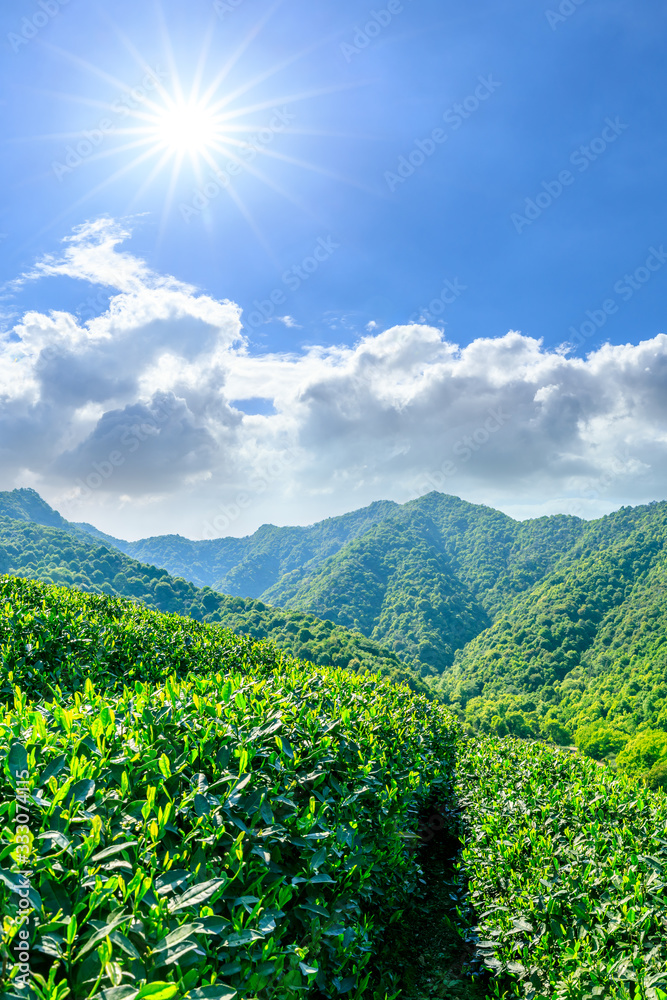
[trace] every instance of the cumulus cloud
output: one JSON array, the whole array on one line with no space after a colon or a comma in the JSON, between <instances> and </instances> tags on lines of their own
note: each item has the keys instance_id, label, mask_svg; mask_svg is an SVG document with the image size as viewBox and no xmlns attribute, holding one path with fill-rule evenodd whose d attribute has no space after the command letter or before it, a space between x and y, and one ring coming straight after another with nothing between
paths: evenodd
<instances>
[{"instance_id":1,"label":"cumulus cloud","mask_svg":"<svg viewBox=\"0 0 667 1000\"><path fill-rule=\"evenodd\" d=\"M446 340L443 331L423 324L368 329L353 346L325 345L290 354L252 356L242 332L240 308L228 300L219 301L168 275L159 275L121 246L130 236L129 228L105 218L77 228L58 253L47 255L17 280L21 286L59 276L107 287L111 292L108 308L83 324L67 312L27 312L0 344L0 488L32 484L69 517L84 518L125 537L171 530L194 536L252 530L263 520L300 524L385 497L403 501L434 488L498 506L518 515L558 510L588 513L667 495L667 337L661 334L635 345L603 346L581 359L513 331L498 338L479 338L463 348ZM233 401L262 400L248 413Z\"/></svg>"}]
</instances>

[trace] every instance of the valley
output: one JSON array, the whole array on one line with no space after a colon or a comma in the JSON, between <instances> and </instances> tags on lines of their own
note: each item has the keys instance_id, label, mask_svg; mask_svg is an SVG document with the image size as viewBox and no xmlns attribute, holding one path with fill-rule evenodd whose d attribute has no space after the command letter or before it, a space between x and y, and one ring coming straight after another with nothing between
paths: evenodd
<instances>
[{"instance_id":1,"label":"valley","mask_svg":"<svg viewBox=\"0 0 667 1000\"><path fill-rule=\"evenodd\" d=\"M383 503L302 529L265 526L248 538L195 543L174 535L128 543L65 520L30 489L0 495L0 754L4 754L0 880L5 968L23 926L31 948L30 984L38 1000L171 1000L398 999L550 1000L554 997L666 1000L664 870L667 860L667 690L665 572L666 503L625 509L593 522L562 516L523 522L439 493L402 505ZM16 840L17 790L26 787L26 836ZM3 996L19 999L22 981L3 972ZM19 887L27 885L28 923L20 919Z\"/></svg>"}]
</instances>

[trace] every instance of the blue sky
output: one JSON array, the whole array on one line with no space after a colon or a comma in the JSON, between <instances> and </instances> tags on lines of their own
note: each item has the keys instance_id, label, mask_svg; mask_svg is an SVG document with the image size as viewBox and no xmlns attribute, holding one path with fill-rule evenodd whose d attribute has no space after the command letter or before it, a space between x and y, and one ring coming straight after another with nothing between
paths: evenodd
<instances>
[{"instance_id":1,"label":"blue sky","mask_svg":"<svg viewBox=\"0 0 667 1000\"><path fill-rule=\"evenodd\" d=\"M94 220L111 219L126 235L107 244L145 270L152 295L168 279L217 304L228 300L238 308L237 348L246 361L232 364L217 389L240 383L224 397L249 432L234 456L246 455L245 472L189 459L179 486L148 491L114 475L79 506L85 515L117 530L124 519L140 534L160 509L160 528L173 527L184 496L207 492L229 510L261 455L295 447L305 468L308 447L316 450L327 469L315 483L293 475L279 504L277 485L228 527L233 534L249 529L273 507L274 520L322 517L384 495L405 500L420 475L433 476L456 445L489 418L486 410L452 419L451 394L439 417L449 436L434 461L419 455L412 436L421 434L416 415L409 430L386 413L375 445L350 468L330 439L315 441L313 428L328 421L311 413L290 437L287 383L302 401L322 397L307 366L268 393L274 369L241 370L251 358L312 360L333 349L338 361L385 331L421 323L461 349L517 331L557 366L611 346L652 342L665 330L665 123L663 38L667 11L645 2L479 3L365 0L174 2L23 0L0 11L4 194L0 218L4 339L28 359L28 339L20 330L26 312L70 314L82 327L108 315L110 298L130 292L113 281L113 265L53 264L76 230L84 251L95 259ZM560 507L579 496L583 513L658 496L665 489L644 449L628 439L622 454L606 454L594 430L607 410L585 411L591 390L537 380L538 402L557 384L563 422L575 420L577 445L562 446L546 478L533 481L519 460L512 482L500 470L496 437L442 488L525 514ZM57 417L64 437L32 462L8 461L1 471L5 488L30 482L60 506L73 498L88 469L62 457L85 451L104 415L151 405L157 391L175 393L175 382L146 379L128 395L95 393ZM153 175L161 156L140 131L173 94L208 91L225 65L229 69L209 93L208 103L224 100L221 147L174 170L173 156ZM226 446L193 403L181 394L201 446L221 456ZM5 423L5 435L16 435L52 397L45 389L38 404L27 389L24 401ZM251 164L227 174L240 140L254 147ZM533 416L506 448L526 456ZM260 428L249 420L283 413L283 423ZM202 533L199 513L182 533ZM397 387L392 414L406 411ZM335 412L350 414L350 392ZM437 364L426 347L421 366ZM396 465L400 455L410 454L409 468ZM640 493L627 484L643 475ZM394 425L391 446L381 436ZM415 333L413 345L431 343Z\"/></svg>"}]
</instances>

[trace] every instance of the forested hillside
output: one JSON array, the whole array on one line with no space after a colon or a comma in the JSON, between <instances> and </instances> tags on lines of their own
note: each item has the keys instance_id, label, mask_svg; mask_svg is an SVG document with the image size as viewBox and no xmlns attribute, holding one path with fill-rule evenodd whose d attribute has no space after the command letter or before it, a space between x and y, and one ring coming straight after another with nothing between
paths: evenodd
<instances>
[{"instance_id":1,"label":"forested hillside","mask_svg":"<svg viewBox=\"0 0 667 1000\"><path fill-rule=\"evenodd\" d=\"M509 713L516 735L538 734L549 720L564 727L563 742L580 732L584 746L587 732L607 733L609 746L617 751L638 728L667 730L667 503L657 503L645 507L625 508L587 526L579 541L562 558L553 572L510 606L494 625L474 639L459 655L454 666L437 684L452 702L465 708L470 722L489 731L506 731L504 719Z\"/></svg>"},{"instance_id":2,"label":"forested hillside","mask_svg":"<svg viewBox=\"0 0 667 1000\"><path fill-rule=\"evenodd\" d=\"M178 535L157 536L130 543L102 535L102 538L136 559L165 568L173 575L181 576L199 586L209 586L223 593L258 598L284 575L292 571L315 567L350 541L393 513L397 505L386 500L339 517L331 518L308 527L279 527L264 524L253 535L243 538L230 537L195 542ZM80 529L97 534L97 530L86 524L78 524Z\"/></svg>"},{"instance_id":3,"label":"forested hillside","mask_svg":"<svg viewBox=\"0 0 667 1000\"><path fill-rule=\"evenodd\" d=\"M667 502L624 509L592 522L562 515L518 522L500 512L435 492L404 505L382 503L306 528L264 527L248 538L193 543L174 535L127 544L192 563L191 576L225 572L231 588L261 590L262 601L222 595L136 561L61 518L31 490L0 495L0 510L11 513L2 523L0 571L132 597L152 607L226 625L247 635L272 638L281 648L317 663L372 669L373 665L449 703L474 732L541 738L578 746L596 758L617 757L624 768L661 783L658 764L667 756L667 648Z\"/></svg>"},{"instance_id":4,"label":"forested hillside","mask_svg":"<svg viewBox=\"0 0 667 1000\"><path fill-rule=\"evenodd\" d=\"M222 595L208 588L198 589L186 580L171 577L165 570L142 564L106 546L95 543L89 535L81 535L31 522L0 516L0 574L9 574L77 588L93 593L130 597L156 610L190 616L196 620L222 624L236 632L258 639L271 638L281 649L317 663L359 670L373 669L405 679L417 690L426 690L416 676L392 653L366 637L309 614L271 608L257 601Z\"/></svg>"},{"instance_id":5,"label":"forested hillside","mask_svg":"<svg viewBox=\"0 0 667 1000\"><path fill-rule=\"evenodd\" d=\"M292 609L309 610L354 627L386 645L427 674L442 671L453 663L455 652L485 629L513 598L542 578L584 529L584 521L563 516L519 523L491 508L473 505L457 498L433 493L410 503L342 549L313 572L296 571L268 590L262 599Z\"/></svg>"}]
</instances>

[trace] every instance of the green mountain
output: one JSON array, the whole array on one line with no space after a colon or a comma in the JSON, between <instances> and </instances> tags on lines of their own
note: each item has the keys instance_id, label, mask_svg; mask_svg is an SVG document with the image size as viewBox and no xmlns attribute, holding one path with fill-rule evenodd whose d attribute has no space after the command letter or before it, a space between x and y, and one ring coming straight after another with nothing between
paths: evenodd
<instances>
[{"instance_id":1,"label":"green mountain","mask_svg":"<svg viewBox=\"0 0 667 1000\"><path fill-rule=\"evenodd\" d=\"M261 595L267 602L294 609L307 609L357 629L394 649L407 662L413 663L426 674L443 671L453 663L454 653L486 628L513 599L543 577L583 530L586 523L576 518L561 516L520 523L491 508L470 504L455 497L433 493L405 505L312 571L294 572Z\"/></svg>"},{"instance_id":2,"label":"green mountain","mask_svg":"<svg viewBox=\"0 0 667 1000\"><path fill-rule=\"evenodd\" d=\"M542 737L579 745L597 757L618 754L639 733L667 733L667 600L665 595L667 502L626 509L591 522L561 515L519 522L490 508L434 492L404 505L382 503L302 529L265 526L249 538L194 542L174 536L118 544L148 554L156 552L198 578L217 576L233 589L259 594L259 601L239 596L223 597L210 587L199 588L109 547L95 542L88 527L67 524L30 490L0 495L0 512L10 511L11 553L0 565L6 571L134 597L153 607L225 624L248 635L273 638L280 647L319 664L342 664L367 670L377 661L383 671L412 678L418 673L429 689L454 707L472 731ZM33 520L40 520L39 532L59 532L59 542L36 542ZM100 550L90 563L90 545ZM659 747L661 736L648 736Z\"/></svg>"},{"instance_id":3,"label":"green mountain","mask_svg":"<svg viewBox=\"0 0 667 1000\"><path fill-rule=\"evenodd\" d=\"M387 647L426 677L451 667L456 651L489 626L510 600L540 580L583 531L586 523L577 518L563 516L518 522L496 510L435 492L405 505L384 502L304 528L263 526L251 536L196 542L171 534L128 543L102 536L107 543L136 558L164 568L199 586L210 586L220 592L256 598L270 605L310 613L358 631ZM78 529L95 532L89 525L77 525Z\"/></svg>"},{"instance_id":4,"label":"green mountain","mask_svg":"<svg viewBox=\"0 0 667 1000\"><path fill-rule=\"evenodd\" d=\"M393 513L397 505L389 501L382 501L351 513L323 521L309 527L278 527L264 524L252 535L245 538L231 537L205 541L194 541L178 535L158 536L128 543L105 535L90 525L81 523L77 527L98 537L136 559L165 568L172 575L181 576L198 586L209 586L223 593L258 598L286 573L318 565L341 547Z\"/></svg>"},{"instance_id":5,"label":"green mountain","mask_svg":"<svg viewBox=\"0 0 667 1000\"><path fill-rule=\"evenodd\" d=\"M0 516L68 530L72 527L63 517L46 503L37 492L32 489L17 489L11 492L0 492Z\"/></svg>"},{"instance_id":6,"label":"green mountain","mask_svg":"<svg viewBox=\"0 0 667 1000\"><path fill-rule=\"evenodd\" d=\"M451 701L465 707L470 718L489 725L496 703L505 703L505 710L523 707L530 717L549 716L573 734L590 724L605 722L631 734L639 727L667 727L667 502L623 509L588 524L576 543L563 555L551 573L514 601L492 625L467 645L438 685Z\"/></svg>"},{"instance_id":7,"label":"green mountain","mask_svg":"<svg viewBox=\"0 0 667 1000\"><path fill-rule=\"evenodd\" d=\"M426 690L422 682L391 652L369 638L307 613L284 611L250 599L222 595L209 588L199 589L184 579L174 578L164 570L141 563L105 545L100 545L89 535L60 527L48 527L28 519L29 513L52 521L47 505L38 505L28 496L9 508L14 513L22 511L25 516L20 519L0 515L0 573L76 588L93 593L130 597L155 610L189 616L198 621L221 624L235 632L257 639L270 639L281 649L315 663L349 668L358 671L378 670L397 679L407 680L415 690Z\"/></svg>"}]
</instances>

